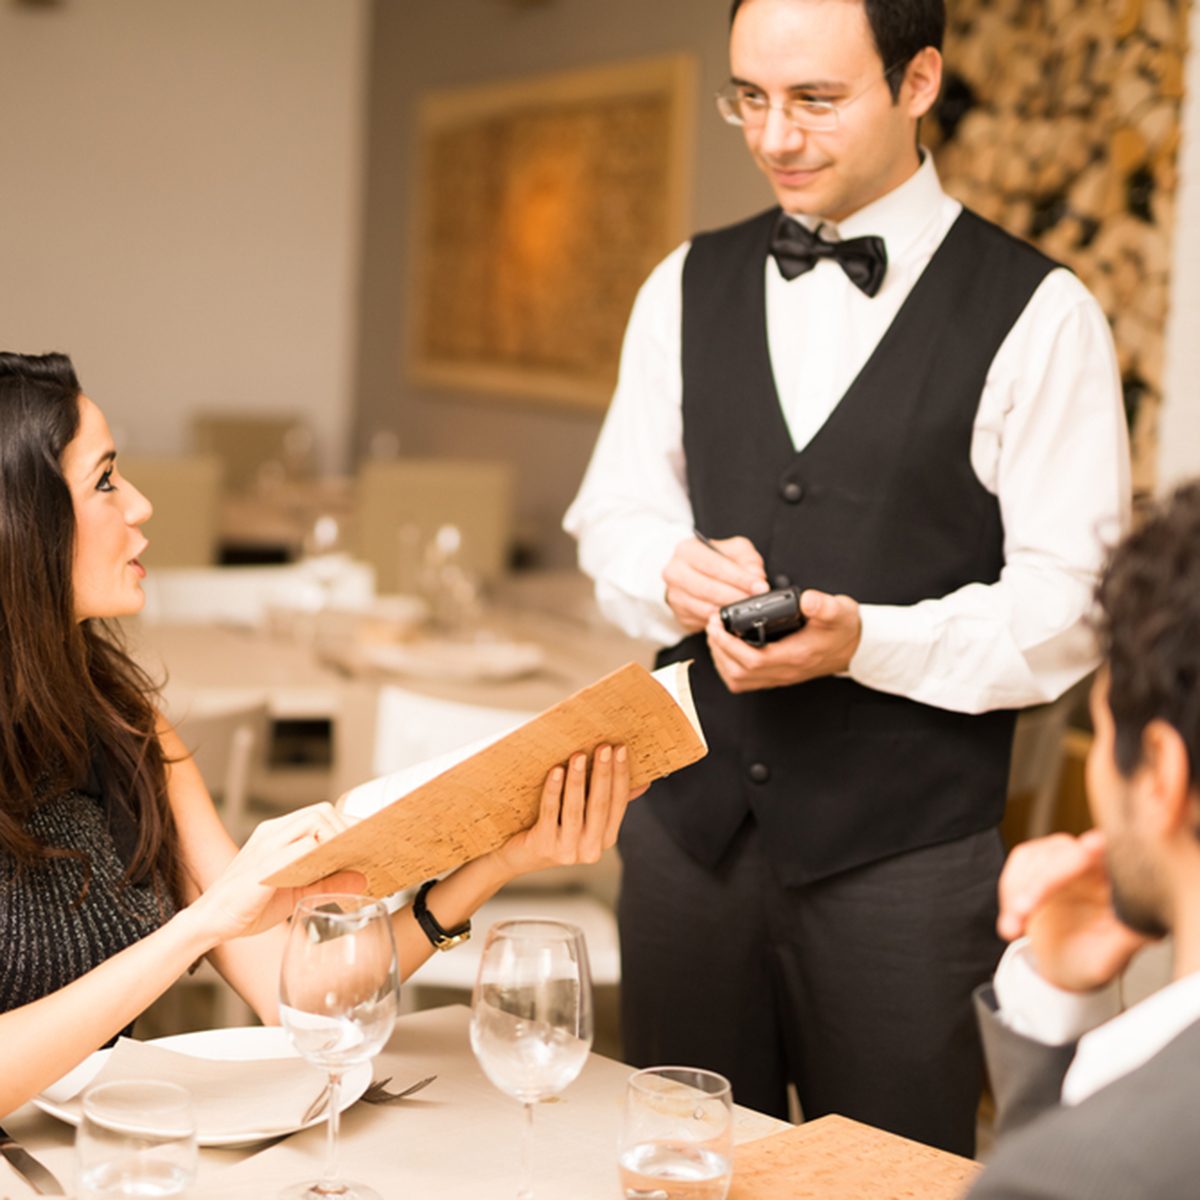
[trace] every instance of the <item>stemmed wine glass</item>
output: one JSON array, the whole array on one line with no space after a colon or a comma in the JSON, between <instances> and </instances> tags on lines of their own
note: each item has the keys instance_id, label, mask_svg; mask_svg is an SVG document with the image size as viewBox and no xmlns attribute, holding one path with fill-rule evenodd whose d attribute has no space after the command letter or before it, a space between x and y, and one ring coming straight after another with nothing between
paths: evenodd
<instances>
[{"instance_id":1,"label":"stemmed wine glass","mask_svg":"<svg viewBox=\"0 0 1200 1200\"><path fill-rule=\"evenodd\" d=\"M494 1085L524 1104L521 1183L516 1200L532 1200L532 1128L534 1104L560 1092L577 1077L585 1062L593 1039L592 991L586 944L581 930L570 924L548 920L519 919L495 924L487 934L472 999L471 1046L482 1068Z\"/></svg>"},{"instance_id":2,"label":"stemmed wine glass","mask_svg":"<svg viewBox=\"0 0 1200 1200\"><path fill-rule=\"evenodd\" d=\"M398 966L391 920L384 904L365 896L324 894L306 898L298 904L291 920L280 975L280 1018L291 1041L301 1055L329 1072L327 1163L321 1179L293 1185L280 1194L282 1200L382 1200L378 1193L368 1186L338 1179L339 1087L346 1069L375 1057L387 1040L394 1026L398 997Z\"/></svg>"}]
</instances>

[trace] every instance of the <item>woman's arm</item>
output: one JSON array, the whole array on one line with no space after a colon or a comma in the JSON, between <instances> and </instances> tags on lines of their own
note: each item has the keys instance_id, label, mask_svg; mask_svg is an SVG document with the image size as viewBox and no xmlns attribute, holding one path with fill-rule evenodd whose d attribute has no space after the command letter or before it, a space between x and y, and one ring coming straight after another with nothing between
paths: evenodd
<instances>
[{"instance_id":1,"label":"woman's arm","mask_svg":"<svg viewBox=\"0 0 1200 1200\"><path fill-rule=\"evenodd\" d=\"M266 889L257 882L310 850L321 837L333 836L340 824L328 806L318 806L263 825L206 892L155 932L58 990L34 1002L0 1014L0 1116L9 1113L74 1066L131 1022L193 963L224 940L263 929L289 913L301 892ZM317 891L329 884L323 883L303 891Z\"/></svg>"},{"instance_id":2,"label":"woman's arm","mask_svg":"<svg viewBox=\"0 0 1200 1200\"><path fill-rule=\"evenodd\" d=\"M427 896L428 909L445 928L462 923L509 881L523 874L554 865L597 862L603 850L614 844L630 796L627 755L624 747L601 746L596 749L589 786L586 754L576 754L566 768L555 768L545 779L538 822L496 850L462 866L437 883ZM196 767L175 732L164 725L161 734L164 750L171 763L169 781L171 800L186 864L197 892L205 890L231 859L236 850L216 811ZM213 949L209 959L265 1023L277 1022L278 974L286 932L281 925L257 936L227 941ZM393 917L401 975L407 979L432 953L432 947L407 905ZM331 820L343 820L329 809Z\"/></svg>"}]
</instances>

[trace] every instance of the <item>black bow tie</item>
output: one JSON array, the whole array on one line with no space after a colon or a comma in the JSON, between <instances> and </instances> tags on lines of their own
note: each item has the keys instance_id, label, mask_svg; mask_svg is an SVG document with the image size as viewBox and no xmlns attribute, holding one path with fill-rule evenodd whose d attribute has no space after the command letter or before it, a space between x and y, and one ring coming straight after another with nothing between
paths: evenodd
<instances>
[{"instance_id":1,"label":"black bow tie","mask_svg":"<svg viewBox=\"0 0 1200 1200\"><path fill-rule=\"evenodd\" d=\"M874 297L881 287L887 268L887 256L884 240L877 236L864 236L837 242L827 241L785 214L781 214L771 239L770 250L785 278L790 280L813 269L820 258L831 258L839 263L851 281L869 297Z\"/></svg>"}]
</instances>

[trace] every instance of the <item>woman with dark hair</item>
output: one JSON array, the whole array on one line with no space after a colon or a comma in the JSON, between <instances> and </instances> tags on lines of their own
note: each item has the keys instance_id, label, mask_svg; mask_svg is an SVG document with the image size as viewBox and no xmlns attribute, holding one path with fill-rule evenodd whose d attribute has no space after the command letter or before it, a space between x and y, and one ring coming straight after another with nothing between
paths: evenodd
<instances>
[{"instance_id":1,"label":"woman with dark hair","mask_svg":"<svg viewBox=\"0 0 1200 1200\"><path fill-rule=\"evenodd\" d=\"M260 825L240 853L224 828L189 753L155 707L155 688L114 639L104 620L140 612L149 502L119 473L112 437L100 409L83 393L67 356L0 353L0 945L0 1114L8 1113L115 1036L197 960L206 955L267 1023L275 1020L283 922L302 892L264 887L259 881L345 826L344 818L326 803ZM511 878L547 865L595 860L614 840L630 794L624 748L599 747L589 776L583 753L547 775L538 823L497 850L457 869L426 894L429 911L444 930L457 926ZM433 945L407 907L393 918L402 972L406 977L429 956ZM362 881L348 872L303 890L354 890Z\"/></svg>"}]
</instances>

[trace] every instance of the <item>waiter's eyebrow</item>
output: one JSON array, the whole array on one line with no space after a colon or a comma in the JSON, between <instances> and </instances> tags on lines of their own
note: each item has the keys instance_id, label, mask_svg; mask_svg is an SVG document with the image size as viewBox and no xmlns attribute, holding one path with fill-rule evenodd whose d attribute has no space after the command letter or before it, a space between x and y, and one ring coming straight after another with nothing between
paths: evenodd
<instances>
[{"instance_id":1,"label":"waiter's eyebrow","mask_svg":"<svg viewBox=\"0 0 1200 1200\"><path fill-rule=\"evenodd\" d=\"M828 91L839 91L847 89L847 85L844 81L828 80L815 80L790 84L786 89L789 94L805 92ZM758 83L735 76L731 76L730 83L737 87L751 88L760 91L766 90Z\"/></svg>"}]
</instances>

